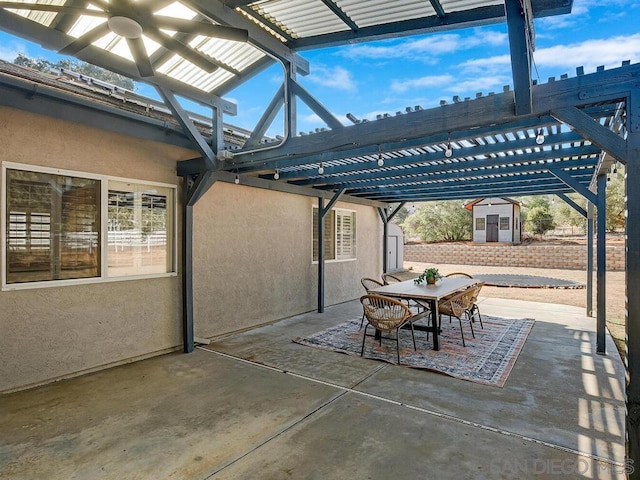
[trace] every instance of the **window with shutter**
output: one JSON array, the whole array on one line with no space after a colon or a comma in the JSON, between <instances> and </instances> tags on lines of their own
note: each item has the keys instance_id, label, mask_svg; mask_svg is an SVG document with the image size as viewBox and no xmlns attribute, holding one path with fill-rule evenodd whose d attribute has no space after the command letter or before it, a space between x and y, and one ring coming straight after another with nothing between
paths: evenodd
<instances>
[{"instance_id":1,"label":"window with shutter","mask_svg":"<svg viewBox=\"0 0 640 480\"><path fill-rule=\"evenodd\" d=\"M33 286L38 282L67 281L100 281L107 278L175 273L174 235L175 186L145 183L76 172L70 172L5 162L2 167L4 180L3 189L5 208L2 214L2 245L5 262L2 278L4 288L19 288L21 284Z\"/></svg>"},{"instance_id":2,"label":"window with shutter","mask_svg":"<svg viewBox=\"0 0 640 480\"><path fill-rule=\"evenodd\" d=\"M356 238L356 213L352 211L337 209L333 209L324 217L324 232L325 260L339 260L352 259L356 258L355 240ZM312 261L318 261L318 231L317 227L318 223L318 209L314 206L312 217L313 224L312 229Z\"/></svg>"}]
</instances>

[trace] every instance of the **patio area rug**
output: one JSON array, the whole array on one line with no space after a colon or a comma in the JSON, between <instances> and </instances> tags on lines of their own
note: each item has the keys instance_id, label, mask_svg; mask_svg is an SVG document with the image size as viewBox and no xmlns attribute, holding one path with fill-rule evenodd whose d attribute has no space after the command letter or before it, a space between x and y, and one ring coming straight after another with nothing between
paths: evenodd
<instances>
[{"instance_id":1,"label":"patio area rug","mask_svg":"<svg viewBox=\"0 0 640 480\"><path fill-rule=\"evenodd\" d=\"M516 319L493 317L485 315L483 318L484 330L478 322L474 323L475 339L471 335L469 324L463 321L466 347L462 346L459 324L455 317L450 324L447 317L443 317L439 351L433 351L432 336L427 341L427 332L415 331L417 351L413 349L410 330L400 330L400 359L402 366L433 371L461 379L483 384L503 387L534 324L534 319ZM360 355L364 328L360 331L360 318L356 318L306 337L292 339L296 343L352 355ZM392 338L383 338L381 347L373 337L366 337L364 357L397 364L395 333L391 333ZM368 333L374 332L370 326Z\"/></svg>"}]
</instances>

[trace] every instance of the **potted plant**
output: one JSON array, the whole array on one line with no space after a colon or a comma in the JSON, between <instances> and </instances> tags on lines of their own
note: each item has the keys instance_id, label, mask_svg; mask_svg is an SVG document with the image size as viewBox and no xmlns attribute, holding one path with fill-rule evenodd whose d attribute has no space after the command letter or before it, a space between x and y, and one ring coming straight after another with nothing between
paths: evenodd
<instances>
[{"instance_id":1,"label":"potted plant","mask_svg":"<svg viewBox=\"0 0 640 480\"><path fill-rule=\"evenodd\" d=\"M437 280L441 279L442 277L437 268L432 267L427 269L414 280L414 283L418 285L426 281L427 284L435 284Z\"/></svg>"}]
</instances>

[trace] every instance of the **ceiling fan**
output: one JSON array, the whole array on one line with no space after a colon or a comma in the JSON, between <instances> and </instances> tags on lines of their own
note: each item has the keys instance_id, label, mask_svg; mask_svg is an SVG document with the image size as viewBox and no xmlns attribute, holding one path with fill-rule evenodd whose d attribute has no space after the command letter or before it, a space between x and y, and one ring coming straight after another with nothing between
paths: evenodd
<instances>
[{"instance_id":1,"label":"ceiling fan","mask_svg":"<svg viewBox=\"0 0 640 480\"><path fill-rule=\"evenodd\" d=\"M154 75L154 68L146 50L142 37L143 35L158 43L168 50L177 54L209 73L220 67L233 71L229 67L162 31L164 29L192 35L198 35L242 42L248 41L248 30L215 24L207 21L185 19L155 14L152 8L159 3L152 0L142 2L122 0L90 0L90 4L99 8L84 8L76 6L0 1L0 8L16 10L29 10L51 12L79 16L103 17L108 20L80 36L60 50L61 54L74 55L109 33L113 33L125 38L141 77L150 77Z\"/></svg>"}]
</instances>

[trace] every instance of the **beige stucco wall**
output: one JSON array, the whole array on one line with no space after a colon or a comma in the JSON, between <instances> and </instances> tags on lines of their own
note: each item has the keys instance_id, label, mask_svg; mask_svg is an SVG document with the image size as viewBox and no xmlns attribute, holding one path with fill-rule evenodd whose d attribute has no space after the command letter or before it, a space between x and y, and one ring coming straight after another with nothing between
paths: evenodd
<instances>
[{"instance_id":1,"label":"beige stucco wall","mask_svg":"<svg viewBox=\"0 0 640 480\"><path fill-rule=\"evenodd\" d=\"M171 277L0 292L0 392L16 389L162 351L181 344L181 326L180 277ZM0 107L0 162L6 161L174 184L180 184L175 172L175 160L193 158L194 152L45 117Z\"/></svg>"},{"instance_id":2,"label":"beige stucco wall","mask_svg":"<svg viewBox=\"0 0 640 480\"><path fill-rule=\"evenodd\" d=\"M197 336L210 337L317 309L317 265L311 263L312 206L317 205L317 199L217 182L195 207L194 258L194 289L195 331ZM182 345L181 280L179 276L7 291L0 291L0 393L15 390L160 353ZM176 161L196 157L196 152L6 108L0 106L0 162L11 162L180 185L175 173ZM357 211L357 261L328 262L326 266L326 306L360 297L362 288L358 280L363 276L379 276L382 262L382 225L374 208L339 202L336 207ZM178 207L178 225L181 220Z\"/></svg>"},{"instance_id":3,"label":"beige stucco wall","mask_svg":"<svg viewBox=\"0 0 640 480\"><path fill-rule=\"evenodd\" d=\"M209 337L317 309L317 264L312 264L312 209L318 199L250 188L242 185L216 183L194 209L194 257L197 261L194 267L194 320L196 336ZM357 298L363 293L359 279L364 276L379 277L382 266L382 226L375 208L339 202L335 207L357 211L356 241L357 257L356 261L326 262L325 306Z\"/></svg>"}]
</instances>

